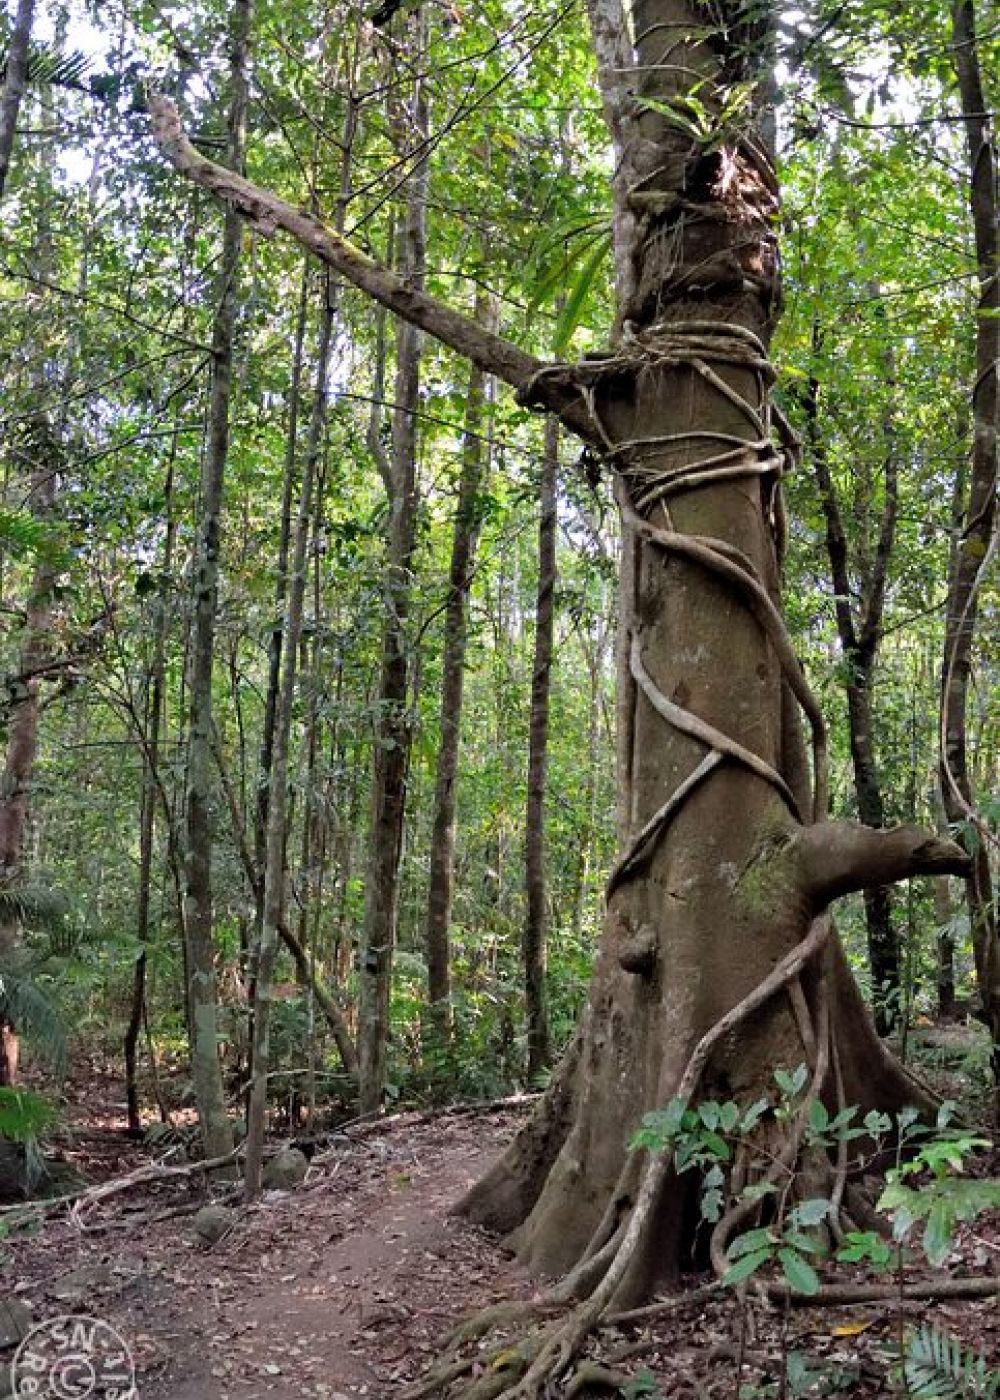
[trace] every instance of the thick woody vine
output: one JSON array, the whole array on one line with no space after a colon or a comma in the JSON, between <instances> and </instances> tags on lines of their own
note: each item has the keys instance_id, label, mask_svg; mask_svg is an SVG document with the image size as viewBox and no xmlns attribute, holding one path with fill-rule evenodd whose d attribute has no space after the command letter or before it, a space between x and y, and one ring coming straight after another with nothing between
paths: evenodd
<instances>
[{"instance_id":1,"label":"thick woody vine","mask_svg":"<svg viewBox=\"0 0 1000 1400\"><path fill-rule=\"evenodd\" d=\"M529 402L537 396L541 378L572 376L590 419L591 435L615 476L616 494L624 524L643 545L707 570L735 592L763 630L810 727L813 759L812 796L806 812L780 773L758 754L663 694L644 663L642 630L634 614L626 619L630 677L655 713L703 751L695 766L630 838L607 880L608 901L644 868L692 793L727 764L739 765L766 783L780 796L794 825L804 829L824 822L827 814L827 749L824 719L795 655L787 629L756 567L744 553L720 539L677 531L669 503L680 494L740 478L769 479L772 489L764 494L777 504L782 478L797 460L799 440L768 394L775 374L759 337L737 324L689 320L654 326L639 334L627 329L620 352L541 370L520 395ZM803 1150L812 1105L831 1077L840 1109L846 1107L836 1045L831 1032L830 995L822 961L833 931L829 909L823 908L811 921L805 936L761 982L699 1039L678 1084L674 1103L691 1104L715 1047L776 996L788 995L809 1071L808 1087L784 1136L749 1194L740 1194L750 1163L745 1144L733 1166L729 1204L712 1231L709 1253L717 1284L648 1308L616 1313L614 1301L674 1167L670 1149L647 1156L644 1148L632 1147L613 1198L623 1199L626 1183L639 1181L633 1207L617 1225L609 1207L579 1263L555 1286L530 1304L499 1305L462 1325L444 1362L406 1395L409 1400L447 1391L468 1400L536 1400L555 1376L564 1377L562 1394L571 1396L592 1381L619 1382L616 1372L578 1358L591 1333L641 1320L707 1297L731 1267L726 1246L748 1218L759 1210L762 1190L792 1181ZM597 406L601 379L639 372L648 366L695 375L738 409L748 428L747 436L701 431L615 442L605 428ZM840 1142L828 1181L831 1233L837 1238L854 1223L844 1206L847 1165L846 1142ZM898 1294L898 1288L827 1286L810 1300L835 1304ZM654 935L644 945L641 934L623 946L618 958L627 971L642 975L656 956ZM718 370L750 370L756 386L756 403L744 398ZM950 1280L969 1296L987 1296L996 1286L990 1279ZM666 447L684 450L684 464L664 469L650 460ZM469 1352L468 1344L498 1329L505 1337L495 1347ZM510 1327L556 1313L511 1345ZM763 1285L776 1302L791 1298L787 1284ZM800 979L808 967L814 969L812 1010Z\"/></svg>"},{"instance_id":2,"label":"thick woody vine","mask_svg":"<svg viewBox=\"0 0 1000 1400\"><path fill-rule=\"evenodd\" d=\"M831 1015L825 953L831 942L830 901L847 890L916 873L962 870L965 859L953 844L910 831L874 832L827 822L826 737L824 723L766 582L746 554L722 539L683 532L675 524L671 504L681 495L741 479L757 479L769 509L777 554L782 548L781 480L797 458L798 440L768 394L775 375L761 339L735 322L697 319L658 321L639 331L626 320L616 349L573 365L548 365L391 274L317 219L200 155L186 139L172 104L154 95L149 102L160 147L179 171L237 208L265 232L283 228L314 254L386 306L512 384L522 402L547 408L598 452L614 474L622 519L640 547L704 570L740 600L764 634L811 730L812 792L805 800L771 763L660 691L646 663L643 633L636 608L624 615L631 680L659 719L690 739L695 756L689 773L629 838L606 886L609 902L641 875L691 795L728 766L750 772L773 791L788 812L787 843L809 890L814 909L803 936L753 989L701 1036L676 1084L675 1102L692 1103L715 1048L753 1014L782 995L788 997L810 1078L808 1089L782 1141L769 1143L770 1161L762 1180L793 1177L801 1160L808 1109L829 1083L843 1107L843 1089ZM532 1304L489 1310L460 1330L454 1351L410 1395L412 1400L444 1389L474 1400L536 1400L553 1377L566 1375L594 1329L636 1316L615 1312L616 1295L647 1231L673 1167L672 1153L631 1149L612 1199L634 1201L621 1220L610 1205L579 1262L560 1282ZM666 378L696 376L745 425L743 433L699 430L620 442L609 430L600 410L606 387L649 373ZM749 1164L735 1163L732 1202L715 1227L709 1252L716 1274L726 1271L726 1245L752 1209L737 1187ZM617 949L622 968L641 977L656 954L655 935L645 948L641 930ZM844 1212L846 1156L839 1150L828 1179L835 1233ZM537 1323L516 1340L470 1351L466 1343L534 1319ZM988 1293L994 1281L968 1280L969 1295ZM659 191L643 191L661 214L664 197ZM840 1301L836 1288L827 1286L817 1300ZM751 398L734 388L733 379L753 385ZM787 1299L786 1285L773 1284L768 1291ZM584 1366L564 1394L588 1373ZM664 454L678 464L663 467ZM885 1296L876 1288L861 1296Z\"/></svg>"}]
</instances>

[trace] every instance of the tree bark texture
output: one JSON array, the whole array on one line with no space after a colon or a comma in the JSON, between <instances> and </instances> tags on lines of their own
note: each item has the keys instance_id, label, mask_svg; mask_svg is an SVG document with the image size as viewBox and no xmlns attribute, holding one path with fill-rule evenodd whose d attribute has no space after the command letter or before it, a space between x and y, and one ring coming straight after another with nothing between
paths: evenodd
<instances>
[{"instance_id":1,"label":"tree bark texture","mask_svg":"<svg viewBox=\"0 0 1000 1400\"><path fill-rule=\"evenodd\" d=\"M0 200L2 200L10 167L20 107L27 85L31 33L35 6L34 0L19 0L6 56L4 85L0 98Z\"/></svg>"},{"instance_id":2,"label":"tree bark texture","mask_svg":"<svg viewBox=\"0 0 1000 1400\"><path fill-rule=\"evenodd\" d=\"M203 460L199 526L193 563L193 611L188 680L190 700L185 837L185 930L191 1022L192 1073L206 1157L224 1156L232 1147L232 1131L228 1121L218 1050L218 1002L214 955L212 877L212 759L213 705L212 694L224 482L229 445L229 420L238 300L238 280L244 221L237 210L226 208L212 340L213 362L207 445ZM246 138L249 52L254 0L237 0L231 11L231 65L226 164L235 172L243 166Z\"/></svg>"},{"instance_id":3,"label":"tree bark texture","mask_svg":"<svg viewBox=\"0 0 1000 1400\"><path fill-rule=\"evenodd\" d=\"M416 539L418 422L421 333L411 321L398 322L391 446L383 467L389 501L381 675L377 707L371 821L365 883L364 925L361 949L358 1040L360 1112L373 1112L381 1106L386 1079L390 992L396 932L411 737L408 624L411 604L412 565ZM415 163L408 180L406 213L402 235L401 277L419 295L425 278L428 160L424 154ZM419 140L428 128L427 95L420 78L410 100L410 132ZM415 32L426 21L419 16L412 22Z\"/></svg>"},{"instance_id":4,"label":"tree bark texture","mask_svg":"<svg viewBox=\"0 0 1000 1400\"><path fill-rule=\"evenodd\" d=\"M469 373L458 499L454 519L446 605L442 661L440 728L430 852L427 927L428 996L434 1018L442 1029L447 1031L450 990L450 931L454 886L457 786L467 643L467 610L482 516L481 501L488 451L484 436L487 379L484 372L474 364ZM476 293L475 320L491 331L496 329L496 300L482 287Z\"/></svg>"},{"instance_id":5,"label":"tree bark texture","mask_svg":"<svg viewBox=\"0 0 1000 1400\"><path fill-rule=\"evenodd\" d=\"M669 1175L669 1156L629 1151L628 1140L644 1113L694 1089L720 1099L758 1097L776 1066L809 1062L826 1100L886 1109L929 1100L880 1045L825 912L841 894L920 873L966 872L969 859L952 843L909 827L886 831L826 822L824 727L775 606L783 539L780 479L796 446L770 398L766 350L779 306L776 236L777 190L770 153L759 134L769 129L766 110L752 106L726 129L719 116L726 91L750 81L764 94L772 39L767 6L712 5L727 23L706 22L707 7L689 0L635 0L628 83L602 78L602 91L622 148L615 212L620 335L609 351L571 366L542 366L415 289L406 306L399 280L368 264L264 191L236 183L190 151L169 108L157 104L162 148L186 174L280 224L378 298L514 384L525 402L544 403L601 453L616 478L625 534L620 623L619 779L622 852L608 885L605 929L589 1000L577 1034L531 1122L464 1203L468 1215L508 1232L528 1265L558 1274L589 1257L592 1308L641 1296L687 1260L698 1211L685 1182ZM373 1006L372 990L392 947L366 940L369 1024L361 1038L384 1033L384 999ZM696 138L659 106L682 112L692 89L719 124ZM368 1085L362 1111L379 1103L378 1065L369 1052ZM809 721L814 764L808 764L799 710ZM595 7L622 21L613 0L593 0ZM379 938L390 919L367 925Z\"/></svg>"},{"instance_id":6,"label":"tree bark texture","mask_svg":"<svg viewBox=\"0 0 1000 1400\"><path fill-rule=\"evenodd\" d=\"M529 740L525 843L526 917L522 932L522 952L525 992L529 1081L535 1078L551 1064L551 1041L546 992L547 940L547 889L545 859L545 809L550 697L557 570L556 560L557 488L560 430L558 420L551 416L546 421L539 507L538 546L538 580L535 615L535 631L529 721Z\"/></svg>"},{"instance_id":7,"label":"tree bark texture","mask_svg":"<svg viewBox=\"0 0 1000 1400\"><path fill-rule=\"evenodd\" d=\"M38 750L42 676L49 653L53 620L52 593L58 574L51 561L43 556L34 570L25 609L24 632L16 675L5 677L7 745L0 781L0 888L15 888L21 875L30 786ZM32 516L40 522L51 522L58 492L59 450L46 419L39 417L32 423L23 450L31 462L29 500ZM16 1078L19 1054L16 1029L0 1017L0 1085L12 1084ZM0 918L0 965L14 954L18 936L17 925Z\"/></svg>"},{"instance_id":8,"label":"tree bark texture","mask_svg":"<svg viewBox=\"0 0 1000 1400\"><path fill-rule=\"evenodd\" d=\"M967 707L978 606L978 587L997 545L996 512L1000 359L1000 266L997 145L980 73L974 0L955 0L953 11L953 55L964 119L969 165L969 189L979 289L972 405L973 434L968 505L955 553L949 592L942 679L941 786L947 819L958 826L972 862L966 889L982 1015L993 1038L995 1079L1000 1086L1000 935L985 834L975 829L973 794L968 752Z\"/></svg>"}]
</instances>

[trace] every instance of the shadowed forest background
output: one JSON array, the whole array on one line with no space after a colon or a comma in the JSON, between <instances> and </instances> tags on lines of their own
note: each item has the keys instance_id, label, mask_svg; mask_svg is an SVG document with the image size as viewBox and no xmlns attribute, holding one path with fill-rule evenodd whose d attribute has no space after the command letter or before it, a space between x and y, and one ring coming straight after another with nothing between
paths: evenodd
<instances>
[{"instance_id":1,"label":"shadowed forest background","mask_svg":"<svg viewBox=\"0 0 1000 1400\"><path fill-rule=\"evenodd\" d=\"M496 376L391 314L259 218L217 200L169 165L151 132L150 93L170 97L197 152L327 222L363 254L538 358L585 362L618 334L613 297L612 156L584 4L342 4L272 0L219 4L9 2L0 29L0 672L0 1195L9 1202L76 1192L115 1173L87 1133L128 1134L153 1161L184 1153L239 1162L252 1200L278 1142L328 1151L332 1135L396 1107L420 1110L544 1091L585 1005L622 829L615 781L620 525L608 466L550 415L521 408ZM988 6L811 0L776 14L769 95L775 104L782 312L769 352L796 462L776 526L791 643L829 724L830 817L951 836L969 856L971 877L928 876L851 894L836 906L839 934L880 1036L977 1124L993 1117L1000 988L995 882L1000 800L1000 637L995 550L998 293L995 145L1000 25ZM667 118L708 159L752 99L749 79L722 104L696 82ZM722 27L727 7L704 3L704 25Z\"/></svg>"}]
</instances>

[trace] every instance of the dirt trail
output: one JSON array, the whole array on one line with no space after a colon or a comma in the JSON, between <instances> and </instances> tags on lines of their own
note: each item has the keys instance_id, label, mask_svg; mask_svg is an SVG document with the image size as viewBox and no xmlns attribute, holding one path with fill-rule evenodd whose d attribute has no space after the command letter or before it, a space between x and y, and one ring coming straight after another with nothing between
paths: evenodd
<instances>
[{"instance_id":1,"label":"dirt trail","mask_svg":"<svg viewBox=\"0 0 1000 1400\"><path fill-rule=\"evenodd\" d=\"M113 1324L128 1343L136 1361L139 1400L395 1400L406 1383L427 1370L456 1321L497 1300L530 1296L537 1287L490 1238L447 1212L516 1129L520 1115L509 1110L439 1116L404 1115L374 1131L343 1138L293 1192L268 1192L252 1208L237 1204L234 1227L212 1250L194 1238L191 1217L203 1198L197 1176L180 1187L175 1181L103 1204L80 1224L54 1218L40 1234L0 1241L0 1294L28 1302L36 1322L69 1312L90 1314ZM736 1358L743 1357L746 1381L761 1398L778 1395L786 1357L811 1381L799 1394L831 1395L847 1391L857 1400L894 1395L891 1378L900 1332L930 1321L994 1362L1000 1358L1000 1314L990 1302L940 1305L875 1305L839 1313L797 1307L788 1319L727 1294L629 1337L606 1338L614 1351L624 1343L634 1393L680 1400L730 1400L739 1387ZM1000 1218L994 1217L962 1232L962 1272L996 1268ZM742 1327L744 1348L732 1346Z\"/></svg>"},{"instance_id":2,"label":"dirt trail","mask_svg":"<svg viewBox=\"0 0 1000 1400\"><path fill-rule=\"evenodd\" d=\"M516 1125L510 1114L444 1118L350 1143L310 1171L306 1183L293 1193L270 1192L253 1208L239 1208L235 1229L210 1251L193 1242L189 1213L149 1225L158 1202L145 1199L143 1213L106 1221L113 1229L82 1235L67 1225L54 1225L42 1240L15 1245L15 1285L38 1319L82 1309L112 1322L128 1341L137 1362L140 1400L331 1400L389 1397L435 1358L442 1336L468 1309L530 1289L528 1281L483 1233L447 1215L452 1205L487 1164ZM84 1297L59 1298L76 1284Z\"/></svg>"},{"instance_id":3,"label":"dirt trail","mask_svg":"<svg viewBox=\"0 0 1000 1400\"><path fill-rule=\"evenodd\" d=\"M184 1321L190 1345L176 1352L160 1380L146 1391L150 1400L291 1400L295 1397L383 1396L414 1373L413 1324L426 1334L428 1355L433 1355L435 1339L469 1304L470 1264L476 1283L489 1289L494 1270L510 1285L511 1267L480 1234L447 1217L448 1210L487 1163L492 1152L451 1137L444 1155L399 1162L386 1143L382 1199L371 1192L363 1210L351 1209L353 1219L331 1229L338 1192L336 1176L318 1176L315 1187L274 1208L264 1230L270 1239L236 1233L212 1252L212 1274Z\"/></svg>"}]
</instances>

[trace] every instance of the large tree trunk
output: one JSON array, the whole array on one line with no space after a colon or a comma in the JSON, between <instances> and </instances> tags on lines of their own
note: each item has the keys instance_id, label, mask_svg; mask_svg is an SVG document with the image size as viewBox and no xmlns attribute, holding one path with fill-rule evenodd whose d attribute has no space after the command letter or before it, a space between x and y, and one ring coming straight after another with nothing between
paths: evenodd
<instances>
[{"instance_id":1,"label":"large tree trunk","mask_svg":"<svg viewBox=\"0 0 1000 1400\"><path fill-rule=\"evenodd\" d=\"M33 0L19 0L9 45L5 58L5 75L0 101L0 199L2 199L10 166L19 111L27 83L31 33L35 5Z\"/></svg>"},{"instance_id":2,"label":"large tree trunk","mask_svg":"<svg viewBox=\"0 0 1000 1400\"><path fill-rule=\"evenodd\" d=\"M993 1038L995 1079L1000 1086L1000 937L987 846L988 835L976 830L966 728L967 697L976 624L978 590L989 558L995 549L998 434L998 360L1000 356L1000 253L998 249L997 150L980 73L973 0L955 0L953 11L953 54L965 123L969 162L969 190L975 242L979 292L974 385L972 396L973 439L968 508L954 558L949 590L942 684L942 718L941 789L948 821L958 824L973 862L966 889L982 1014Z\"/></svg>"},{"instance_id":3,"label":"large tree trunk","mask_svg":"<svg viewBox=\"0 0 1000 1400\"><path fill-rule=\"evenodd\" d=\"M695 1220L690 1191L627 1147L641 1116L679 1094L694 1047L802 943L833 896L937 866L963 867L956 847L909 830L879 833L850 825L813 825L825 817L822 724L769 600L777 595L781 542L780 476L792 445L772 446L779 424L769 407L766 347L778 308L775 175L759 136L750 130L701 147L654 110L620 111L628 99L614 77L604 84L625 140L617 213L633 230L618 284L631 288L616 356L574 370L589 388L596 432L616 474L623 515L619 774L624 853L609 882L605 934L583 1023L539 1112L464 1204L472 1218L510 1232L520 1257L534 1269L562 1274L605 1245L640 1201L641 1231L620 1249L594 1296L618 1301L640 1297L689 1258ZM767 1087L773 1067L811 1060L821 1068L820 1092L835 1102L834 1065L847 1103L893 1108L920 1095L881 1047L835 941L806 966L797 981L728 1033L712 1054L698 1091L741 1100ZM701 8L675 0L639 0L634 9L638 95L669 105L699 73L701 100L746 77L744 54L767 54L768 34L734 18L725 55L704 39ZM810 783L793 695L804 705L813 727L816 770ZM608 16L613 0L595 0L595 38L622 32Z\"/></svg>"},{"instance_id":4,"label":"large tree trunk","mask_svg":"<svg viewBox=\"0 0 1000 1400\"><path fill-rule=\"evenodd\" d=\"M25 609L24 631L17 673L6 678L6 717L7 745L0 781L0 891L15 888L22 873L23 842L28 814L28 796L38 748L42 677L49 655L52 624L52 592L58 575L50 558L43 556L34 570ZM50 523L56 501L60 454L47 421L39 416L32 424L23 449L31 461L29 501L34 519ZM16 1028L0 1016L0 1085L12 1084L16 1078L19 1052ZM18 933L18 924L0 917L0 966L14 954Z\"/></svg>"},{"instance_id":5,"label":"large tree trunk","mask_svg":"<svg viewBox=\"0 0 1000 1400\"><path fill-rule=\"evenodd\" d=\"M232 1131L228 1121L218 1050L218 1017L213 928L212 869L213 832L211 816L213 707L212 692L224 479L228 453L234 336L237 312L238 273L244 224L239 212L231 208L226 211L213 332L213 372L208 427L209 439L202 466L201 513L193 570L194 601L189 671L190 719L186 803L185 869L185 933L191 1025L192 1074L206 1157L222 1156L232 1148ZM227 162L234 171L241 168L244 156L248 94L248 55L254 0L237 0L231 17L231 86L228 125Z\"/></svg>"},{"instance_id":6,"label":"large tree trunk","mask_svg":"<svg viewBox=\"0 0 1000 1400\"><path fill-rule=\"evenodd\" d=\"M920 873L965 872L969 860L954 844L909 828L878 832L859 825L826 823L824 728L775 607L782 536L780 476L794 451L768 398L766 347L778 308L775 176L762 138L769 114L751 107L734 121L692 136L692 116L721 109L724 94L765 88L771 44L767 6L721 5L726 26L706 28L706 6L683 0L637 0L632 9L635 55L620 0L590 0L602 88L616 145L615 228L620 335L612 351L572 366L545 366L393 276L288 205L227 175L192 151L169 104L153 101L160 143L178 168L266 221L281 225L377 298L518 386L522 399L551 408L603 455L616 477L623 518L619 764L622 855L609 881L606 926L587 1009L576 1037L533 1119L465 1203L469 1215L510 1232L527 1263L552 1274L572 1267L593 1247L590 1265L571 1285L591 1292L585 1308L533 1359L521 1393L537 1395L552 1364L565 1365L586 1327L615 1301L638 1296L683 1265L693 1234L692 1193L670 1176L670 1155L629 1151L628 1138L646 1111L694 1094L743 1099L766 1093L774 1066L813 1065L813 1090L830 1101L888 1108L928 1100L882 1048L830 927L826 907L841 894ZM813 773L809 771L796 703L807 713L813 737ZM684 123L661 111L675 103Z\"/></svg>"}]
</instances>

